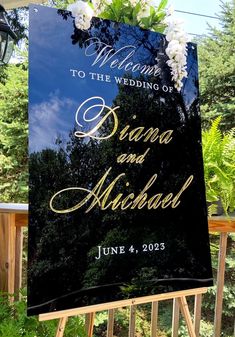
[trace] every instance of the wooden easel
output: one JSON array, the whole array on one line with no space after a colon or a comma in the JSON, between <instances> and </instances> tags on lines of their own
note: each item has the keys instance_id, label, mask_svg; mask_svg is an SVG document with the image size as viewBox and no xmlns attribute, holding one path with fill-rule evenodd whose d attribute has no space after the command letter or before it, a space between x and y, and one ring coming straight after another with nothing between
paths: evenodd
<instances>
[{"instance_id":1,"label":"wooden easel","mask_svg":"<svg viewBox=\"0 0 235 337\"><path fill-rule=\"evenodd\" d=\"M136 305L144 304L152 302L152 327L157 326L157 310L158 302L161 301L173 299L174 301L174 309L179 308L185 320L190 337L197 337L196 332L198 323L196 321L192 322L186 298L188 296L195 296L197 302L196 305L200 311L201 295L207 292L207 288L200 288L196 289L192 289L149 296L113 302L85 307L72 309L49 313L39 315L39 321L48 321L46 320L60 319L55 337L63 337L67 321L69 317L76 316L82 314L86 314L86 327L87 337L92 337L95 317L95 313L99 311L108 310L109 314L109 322L114 320L114 309L122 307L130 306L130 318L129 337L134 337L132 326L134 325ZM108 336L112 336L112 327L108 325ZM152 330L151 332L151 337L157 335Z\"/></svg>"}]
</instances>

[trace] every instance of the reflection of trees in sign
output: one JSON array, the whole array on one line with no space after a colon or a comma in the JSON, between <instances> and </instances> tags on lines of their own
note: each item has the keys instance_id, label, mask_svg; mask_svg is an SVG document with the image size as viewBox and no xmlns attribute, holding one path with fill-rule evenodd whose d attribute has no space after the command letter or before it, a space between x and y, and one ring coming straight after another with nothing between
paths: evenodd
<instances>
[{"instance_id":1,"label":"reflection of trees in sign","mask_svg":"<svg viewBox=\"0 0 235 337\"><path fill-rule=\"evenodd\" d=\"M135 53L131 61L134 63L138 63L141 65L146 65L153 66L155 65L161 69L160 77L165 82L170 82L171 77L170 75L169 68L166 63L168 59L165 52L167 45L164 35L154 33L150 31L137 28L138 27L115 23L109 20L104 20L97 18L93 18L91 28L86 31L79 30L74 26L74 32L71 37L73 45L78 44L80 48L87 48L98 39L105 45L112 47L112 54L123 48L123 50L120 54L120 59L125 59L128 52L124 47L127 45L131 45L135 46ZM62 16L66 20L71 17L71 13L63 10L58 10L58 14ZM99 52L101 46L97 44L93 46L97 53Z\"/></svg>"},{"instance_id":2,"label":"reflection of trees in sign","mask_svg":"<svg viewBox=\"0 0 235 337\"><path fill-rule=\"evenodd\" d=\"M192 275L200 277L205 273L199 260L193 263L196 243L192 242L189 248L185 235L179 228L174 226L172 220L180 214L178 210L173 211L153 210L140 212L136 210L110 211L103 211L96 207L86 217L82 210L67 214L58 215L49 210L49 202L53 194L66 187L81 186L91 189L109 167L112 167L112 172L106 182L107 186L121 172L125 172L128 177L129 186L125 186L125 193L131 193L134 187L136 194L140 191L145 180L155 172L160 177L156 189L174 193L190 174L194 174L191 153L179 151L185 146L184 142L192 138L194 124L190 122L180 95L140 89L119 84L119 91L113 102L112 109L119 105L117 112L119 122L118 129L122 130L127 124L134 128L142 125L147 128L158 127L162 130L174 129L175 137L169 144L163 145L154 143L119 141L117 132L108 139L101 141L91 138L82 140L76 137L77 129L71 131L70 140L64 149L58 147L58 151L47 149L30 155L31 178L30 187L31 212L32 216L30 240L29 244L36 249L30 265L31 290L35 302L42 302L41 295L32 287L37 285L37 289L44 289L44 301L57 296L57 290L60 289L60 294L67 295L82 288L115 283L122 286L115 295L119 299L123 296L137 296L150 289L155 292L164 291L158 284L160 279L188 277ZM167 248L158 254L162 255L138 253L138 257L128 250L133 243L140 251L143 243L153 243L157 241L166 242ZM128 258L123 258L123 255L107 256L100 260L94 259L97 254L97 246L113 247L122 245L126 246ZM127 163L117 164L117 158L123 153L143 153L150 147L144 163L138 164ZM58 202L57 207L69 207L76 202L76 190L72 196L64 194ZM108 117L101 127L101 134L110 134L113 125ZM58 286L54 289L47 289L45 285L48 278L55 281ZM124 190L123 182L119 181L114 188L115 194ZM75 297L78 305L84 304L77 293ZM182 201L181 212L184 212L185 205ZM188 131L185 130L186 117ZM165 231L164 223L168 227ZM164 289L171 290L170 286Z\"/></svg>"}]
</instances>

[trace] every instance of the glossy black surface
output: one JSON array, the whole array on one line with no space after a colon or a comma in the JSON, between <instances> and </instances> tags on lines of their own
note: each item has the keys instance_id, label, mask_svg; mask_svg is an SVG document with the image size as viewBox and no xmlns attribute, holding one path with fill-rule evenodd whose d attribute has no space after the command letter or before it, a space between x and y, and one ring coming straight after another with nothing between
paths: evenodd
<instances>
[{"instance_id":1,"label":"glossy black surface","mask_svg":"<svg viewBox=\"0 0 235 337\"><path fill-rule=\"evenodd\" d=\"M30 11L30 75L29 106L30 188L29 262L28 287L28 311L29 315L178 290L212 285L212 278L209 248L202 158L196 45L188 43L188 76L180 93L173 89L165 52L166 42L164 35L142 30L139 28L94 18L89 32L82 32L74 28L73 19L69 13L39 6L31 6ZM96 192L100 197L116 177L123 173L116 183L103 205L104 208L121 193L120 201L133 192L137 198L152 176L156 178L148 191L148 200L157 193L160 201L171 192L171 200L155 209L142 208L101 209L93 194L82 206L71 212L59 214L50 209L50 200L58 191L68 189L52 202L55 208L63 210L73 207L88 195L86 190L93 190L105 173L108 173L103 184ZM129 50L124 46L131 45L135 48L130 62L153 66L157 62L160 74L156 77L124 70L110 67L110 61L103 66L99 63L92 65L100 50L91 44L98 38L113 49L111 56L119 50L118 57L120 62L126 58ZM159 135L172 129L172 139L164 143L144 141L129 141L127 136L120 140L120 132L128 124L130 130L141 127L159 129ZM107 139L81 138L76 137L80 131L88 132L112 107L114 110L94 135L99 138L108 136L114 128L114 114L118 120L117 130L113 136ZM87 119L92 119L91 124L83 120L84 106L88 107L89 102L83 105L76 115L79 106L86 100L95 96L103 97L106 107L96 121L97 106L87 112ZM117 163L117 158L124 153L138 155L140 163ZM113 254L99 256L99 246L106 247L105 251ZM125 84L119 85L115 82L115 76L125 78ZM143 88L143 82L155 84L156 89ZM110 76L102 79L88 72ZM97 98L92 101L94 106L102 100ZM181 190L187 181L190 185ZM80 77L72 69L80 71Z\"/></svg>"}]
</instances>

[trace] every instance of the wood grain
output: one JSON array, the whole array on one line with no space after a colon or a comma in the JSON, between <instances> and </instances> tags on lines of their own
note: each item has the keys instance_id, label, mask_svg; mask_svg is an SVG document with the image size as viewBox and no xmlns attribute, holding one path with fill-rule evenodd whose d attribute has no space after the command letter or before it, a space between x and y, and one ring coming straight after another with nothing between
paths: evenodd
<instances>
[{"instance_id":1,"label":"wood grain","mask_svg":"<svg viewBox=\"0 0 235 337\"><path fill-rule=\"evenodd\" d=\"M94 324L95 316L95 312L88 312L90 313L86 313L85 318L85 325L87 337L92 337L93 335Z\"/></svg>"},{"instance_id":2,"label":"wood grain","mask_svg":"<svg viewBox=\"0 0 235 337\"><path fill-rule=\"evenodd\" d=\"M196 337L199 337L200 333L200 328L201 314L202 298L202 294L199 294L195 296L194 309L194 327L196 335Z\"/></svg>"},{"instance_id":3,"label":"wood grain","mask_svg":"<svg viewBox=\"0 0 235 337\"><path fill-rule=\"evenodd\" d=\"M7 292L11 294L15 293L14 292L15 276L15 251L16 235L15 218L15 214L8 214L0 214L0 291Z\"/></svg>"},{"instance_id":4,"label":"wood grain","mask_svg":"<svg viewBox=\"0 0 235 337\"><path fill-rule=\"evenodd\" d=\"M153 302L152 302L151 319L151 337L157 337L157 333L158 317L158 306L159 302L157 301Z\"/></svg>"},{"instance_id":5,"label":"wood grain","mask_svg":"<svg viewBox=\"0 0 235 337\"><path fill-rule=\"evenodd\" d=\"M64 332L68 318L66 317L62 318L59 320L58 329L57 327L56 337L62 337L64 336Z\"/></svg>"},{"instance_id":6,"label":"wood grain","mask_svg":"<svg viewBox=\"0 0 235 337\"><path fill-rule=\"evenodd\" d=\"M43 321L61 318L62 317L68 317L95 312L106 310L123 307L134 305L149 303L157 301L162 301L172 299L183 296L193 296L199 294L203 294L207 292L207 288L198 288L194 289L191 289L178 291L155 295L140 297L134 299L130 299L119 301L112 302L101 304L78 308L59 311L55 312L47 313L39 315L39 321Z\"/></svg>"},{"instance_id":7,"label":"wood grain","mask_svg":"<svg viewBox=\"0 0 235 337\"><path fill-rule=\"evenodd\" d=\"M210 232L221 232L219 233L228 232L235 232L235 219L234 217L230 218L219 216L217 217L213 217L208 219L209 229Z\"/></svg>"},{"instance_id":8,"label":"wood grain","mask_svg":"<svg viewBox=\"0 0 235 337\"><path fill-rule=\"evenodd\" d=\"M110 309L109 311L108 309L108 317L107 332L107 337L113 337L114 327L114 319L115 311L114 309Z\"/></svg>"},{"instance_id":9,"label":"wood grain","mask_svg":"<svg viewBox=\"0 0 235 337\"><path fill-rule=\"evenodd\" d=\"M130 306L130 310L129 327L129 335L127 336L131 337L135 337L136 321L136 305L132 305Z\"/></svg>"},{"instance_id":10,"label":"wood grain","mask_svg":"<svg viewBox=\"0 0 235 337\"><path fill-rule=\"evenodd\" d=\"M223 298L224 281L225 275L225 261L226 257L227 241L227 233L221 233L220 235L220 239L218 264L217 277L216 298L215 312L214 323L214 337L220 337L221 329L222 314Z\"/></svg>"},{"instance_id":11,"label":"wood grain","mask_svg":"<svg viewBox=\"0 0 235 337\"><path fill-rule=\"evenodd\" d=\"M174 298L173 300L173 304L172 321L172 337L178 337L179 323L179 303L177 298Z\"/></svg>"},{"instance_id":12,"label":"wood grain","mask_svg":"<svg viewBox=\"0 0 235 337\"><path fill-rule=\"evenodd\" d=\"M27 227L28 225L28 214L26 214L16 213L15 216L16 217L15 221L15 225L18 227Z\"/></svg>"},{"instance_id":13,"label":"wood grain","mask_svg":"<svg viewBox=\"0 0 235 337\"><path fill-rule=\"evenodd\" d=\"M16 227L15 254L15 282L14 286L15 300L19 300L20 298L19 290L21 289L22 285L22 268L23 248L23 228L21 227Z\"/></svg>"},{"instance_id":14,"label":"wood grain","mask_svg":"<svg viewBox=\"0 0 235 337\"><path fill-rule=\"evenodd\" d=\"M178 300L180 308L181 311L185 319L189 334L190 337L196 337L195 329L194 328L191 318L188 306L187 301L185 296L181 296L183 297L179 297Z\"/></svg>"}]
</instances>

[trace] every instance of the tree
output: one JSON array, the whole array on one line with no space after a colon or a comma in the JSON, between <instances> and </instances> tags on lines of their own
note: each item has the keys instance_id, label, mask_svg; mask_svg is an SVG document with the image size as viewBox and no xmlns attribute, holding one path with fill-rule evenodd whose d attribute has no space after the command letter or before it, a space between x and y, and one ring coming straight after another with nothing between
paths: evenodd
<instances>
[{"instance_id":1,"label":"tree","mask_svg":"<svg viewBox=\"0 0 235 337\"><path fill-rule=\"evenodd\" d=\"M26 24L26 22L28 18L28 8L26 7L22 7L24 8L13 9L7 12L7 15L6 15L12 30L14 31L17 37L17 42L18 42L23 39L28 39L28 28Z\"/></svg>"},{"instance_id":2,"label":"tree","mask_svg":"<svg viewBox=\"0 0 235 337\"><path fill-rule=\"evenodd\" d=\"M28 19L28 8L24 7L22 8L14 9L7 11L6 16L7 19L11 28L14 32L16 35L16 44L20 47L19 50L15 47L15 55L16 55L21 58L22 54L23 46L27 45L28 35L28 26L26 23ZM4 84L7 80L7 65L0 67L0 83Z\"/></svg>"},{"instance_id":3,"label":"tree","mask_svg":"<svg viewBox=\"0 0 235 337\"><path fill-rule=\"evenodd\" d=\"M210 27L211 34L199 42L200 78L201 100L201 107L204 127L208 127L210 124L210 119L215 118L220 114L223 116L221 125L224 130L228 130L235 125L235 115L234 111L235 107L235 60L234 55L235 33L235 11L234 2L231 1L221 4L222 12L220 17L222 28L218 29Z\"/></svg>"},{"instance_id":4,"label":"tree","mask_svg":"<svg viewBox=\"0 0 235 337\"><path fill-rule=\"evenodd\" d=\"M0 201L9 202L27 202L27 186L28 182L27 157L27 137L28 133L27 116L28 94L28 86L27 84L28 70L27 66L22 64L18 66L11 65L6 68L6 73L7 79L5 84L0 83Z\"/></svg>"}]
</instances>

